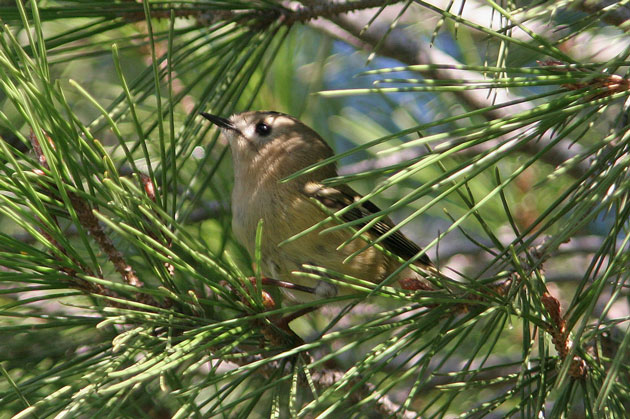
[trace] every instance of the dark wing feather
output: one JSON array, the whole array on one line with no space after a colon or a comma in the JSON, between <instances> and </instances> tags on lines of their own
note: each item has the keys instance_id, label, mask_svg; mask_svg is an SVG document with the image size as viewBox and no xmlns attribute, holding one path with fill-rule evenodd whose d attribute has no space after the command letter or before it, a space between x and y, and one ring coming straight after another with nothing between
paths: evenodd
<instances>
[{"instance_id":1,"label":"dark wing feather","mask_svg":"<svg viewBox=\"0 0 630 419\"><path fill-rule=\"evenodd\" d=\"M334 211L344 208L359 199L360 195L346 185L341 185L336 187L324 187L322 186L314 187L308 191L309 196L314 197L325 206ZM398 230L380 242L388 250L406 260L411 258L421 251L421 248L407 238ZM376 205L369 201L367 201L341 215L341 219L345 221L354 221L381 211ZM368 231L376 237L380 237L391 230L394 224L388 217L385 217L370 228ZM429 258L426 254L416 260L416 263L428 266L434 266ZM364 226L368 223L358 223L359 228Z\"/></svg>"}]
</instances>

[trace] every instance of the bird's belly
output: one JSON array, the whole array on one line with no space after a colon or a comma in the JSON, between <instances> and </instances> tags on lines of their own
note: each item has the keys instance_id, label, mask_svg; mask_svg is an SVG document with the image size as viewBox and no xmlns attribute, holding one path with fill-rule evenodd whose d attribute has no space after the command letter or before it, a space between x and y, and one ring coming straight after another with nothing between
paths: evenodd
<instances>
[{"instance_id":1,"label":"bird's belly","mask_svg":"<svg viewBox=\"0 0 630 419\"><path fill-rule=\"evenodd\" d=\"M361 238L351 241L340 249L336 249L351 237L352 232L346 229L320 234L323 230L337 224L329 223L297 239L280 245L284 241L304 231L325 218L324 213L312 203L307 200L294 201L291 205L280 208L273 204L275 200L261 202L253 196L249 202L233 202L233 214L232 227L237 240L246 247L252 257L255 253L255 239L258 220L263 219L263 233L261 245L262 266L263 274L278 279L310 286L317 285L317 279L309 279L294 272L314 273L326 277L335 277L334 272L377 283L383 280L395 267L390 258L374 248L368 248L347 261L349 256L365 247L367 243ZM305 268L304 264L322 267L332 272L327 273Z\"/></svg>"},{"instance_id":2,"label":"bird's belly","mask_svg":"<svg viewBox=\"0 0 630 419\"><path fill-rule=\"evenodd\" d=\"M294 272L302 272L340 279L343 274L349 276L376 283L380 282L389 272L391 267L388 258L378 250L373 248L366 249L347 260L348 257L361 250L367 245L363 239L356 239L338 249L345 241L351 237L349 232L341 231L319 234L323 227L319 229L288 243L281 245L263 247L263 258L270 274L275 275L280 279L307 285L315 280L306 278ZM301 228L283 236L288 238L303 231ZM306 265L324 268L330 272L327 272L306 267Z\"/></svg>"}]
</instances>

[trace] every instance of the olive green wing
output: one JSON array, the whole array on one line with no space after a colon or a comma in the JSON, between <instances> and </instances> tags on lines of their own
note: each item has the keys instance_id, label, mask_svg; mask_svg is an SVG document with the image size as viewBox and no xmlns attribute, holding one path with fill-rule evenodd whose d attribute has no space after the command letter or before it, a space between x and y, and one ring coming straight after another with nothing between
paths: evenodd
<instances>
[{"instance_id":1,"label":"olive green wing","mask_svg":"<svg viewBox=\"0 0 630 419\"><path fill-rule=\"evenodd\" d=\"M310 184L306 189L307 195L316 199L326 207L333 211L337 211L359 200L362 197L351 188L345 185L333 187L325 187L321 185L316 185ZM380 242L389 251L397 255L403 259L407 260L418 254L422 249L397 230ZM359 220L370 215L382 211L376 205L368 200L346 212L340 218L347 222ZM387 216L371 227L368 231L377 238L392 230L394 224ZM415 263L429 267L433 267L433 264L427 255L423 254ZM362 227L368 224L364 222L355 225Z\"/></svg>"}]
</instances>

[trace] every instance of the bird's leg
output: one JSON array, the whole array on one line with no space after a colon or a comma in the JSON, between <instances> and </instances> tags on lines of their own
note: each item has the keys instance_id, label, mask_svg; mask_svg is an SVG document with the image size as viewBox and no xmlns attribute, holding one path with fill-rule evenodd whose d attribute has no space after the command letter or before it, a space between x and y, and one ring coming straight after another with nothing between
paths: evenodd
<instances>
[{"instance_id":1,"label":"bird's leg","mask_svg":"<svg viewBox=\"0 0 630 419\"><path fill-rule=\"evenodd\" d=\"M314 311L318 309L318 306L313 306L309 307L306 307L296 311L296 312L292 313L274 321L274 324L278 327L284 330L290 330L289 325L290 322L296 319Z\"/></svg>"},{"instance_id":2,"label":"bird's leg","mask_svg":"<svg viewBox=\"0 0 630 419\"><path fill-rule=\"evenodd\" d=\"M316 292L315 288L300 285L289 282L278 280L271 278L266 277L262 277L261 280L262 285L275 286L281 288L289 289L294 290L315 294ZM256 277L249 277L250 282L255 285L256 283Z\"/></svg>"},{"instance_id":3,"label":"bird's leg","mask_svg":"<svg viewBox=\"0 0 630 419\"><path fill-rule=\"evenodd\" d=\"M292 336L292 337L296 337L301 341L297 335L289 328L289 323L296 319L316 310L318 307L314 306L304 308L283 317L274 319L270 319L273 325ZM272 286L309 293L316 295L316 290L314 288L266 277L261 277L261 285ZM275 302L269 294L263 291L263 303L266 309L273 309L275 306ZM256 285L257 278L251 276L248 280L254 285Z\"/></svg>"},{"instance_id":4,"label":"bird's leg","mask_svg":"<svg viewBox=\"0 0 630 419\"><path fill-rule=\"evenodd\" d=\"M272 286L304 292L312 294L316 294L315 288L309 287L304 286L284 281L276 280L272 278L262 277L261 280L261 284L267 286ZM275 302L271 295L262 289L261 294L263 306L268 310L275 308ZM253 286L255 287L257 283L257 279L254 277L248 277L248 279ZM228 286L227 282L224 282L223 285ZM236 291L230 288L232 293Z\"/></svg>"},{"instance_id":5,"label":"bird's leg","mask_svg":"<svg viewBox=\"0 0 630 419\"><path fill-rule=\"evenodd\" d=\"M274 319L270 319L272 325L265 326L262 328L262 332L266 339L276 345L287 345L294 347L304 344L304 340L291 329L289 325L290 322L300 317L318 309L320 307L311 307L303 308L283 317Z\"/></svg>"}]
</instances>

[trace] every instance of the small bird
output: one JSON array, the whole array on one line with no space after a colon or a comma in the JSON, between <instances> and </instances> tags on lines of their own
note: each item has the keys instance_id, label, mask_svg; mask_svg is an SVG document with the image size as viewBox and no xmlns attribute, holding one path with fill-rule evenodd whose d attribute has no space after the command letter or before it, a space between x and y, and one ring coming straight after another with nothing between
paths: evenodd
<instances>
[{"instance_id":1,"label":"small bird","mask_svg":"<svg viewBox=\"0 0 630 419\"><path fill-rule=\"evenodd\" d=\"M317 297L331 297L338 293L337 287L321 279L314 284L292 274L296 271L308 272L304 265L318 266L378 284L400 266L400 260L371 246L346 262L347 257L366 246L365 240L357 238L338 249L354 233L349 229L339 229L321 234L322 230L333 225L333 221L288 243L281 243L313 226L335 212L359 200L361 196L347 185L325 186L322 180L337 176L335 164L329 164L288 181L281 181L299 170L333 156L333 150L316 132L292 116L274 111L248 111L225 118L203 112L203 116L220 128L231 149L234 172L234 186L232 194L232 228L237 240L254 256L256 232L260 218L264 222L261 250L262 274L275 280L277 285L313 293ZM420 248L397 230L381 242L383 247L405 261L422 252ZM419 274L407 267L397 277L402 287L409 289L431 289ZM340 216L342 221L354 221L381 210L369 201L359 205ZM369 239L376 239L392 229L394 223L388 218L383 218L366 232ZM424 255L415 260L414 264L430 272L438 272L428 257ZM326 212L322 206L331 210Z\"/></svg>"}]
</instances>

